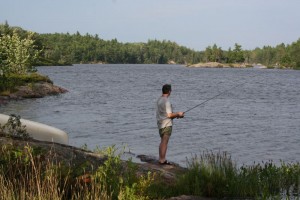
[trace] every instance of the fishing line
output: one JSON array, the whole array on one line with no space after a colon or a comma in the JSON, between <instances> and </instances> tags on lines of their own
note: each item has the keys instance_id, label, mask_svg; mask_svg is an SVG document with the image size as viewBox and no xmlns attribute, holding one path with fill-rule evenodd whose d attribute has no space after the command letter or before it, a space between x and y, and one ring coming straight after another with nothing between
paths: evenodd
<instances>
[{"instance_id":1,"label":"fishing line","mask_svg":"<svg viewBox=\"0 0 300 200\"><path fill-rule=\"evenodd\" d=\"M239 86L241 86L247 83L247 81L246 81L243 83L235 85L232 87L220 93L219 93L216 95L198 104L191 108L190 108L183 112L184 114L204 104L211 100L212 100L233 89ZM165 119L169 119L171 120L167 122L167 124L171 123L173 119L167 118ZM238 83L240 79L241 80L240 78L238 81Z\"/></svg>"},{"instance_id":2,"label":"fishing line","mask_svg":"<svg viewBox=\"0 0 300 200\"><path fill-rule=\"evenodd\" d=\"M200 106L201 105L205 104L205 103L218 97L219 96L220 96L228 91L229 91L239 86L241 86L247 83L245 81L244 83L236 85L216 95L204 101L199 104L198 104L195 106L183 112L186 113Z\"/></svg>"},{"instance_id":3,"label":"fishing line","mask_svg":"<svg viewBox=\"0 0 300 200\"><path fill-rule=\"evenodd\" d=\"M247 81L244 82L240 84L235 85L232 87L220 93L219 93L216 95L198 104L193 107L190 108L183 112L186 113L206 103L216 98L229 91L234 89L235 88L240 86L240 87L247 83ZM169 119L169 122L168 120L167 124L171 123L173 119L171 119L167 117L163 120ZM125 132L129 132L137 130L138 129L134 129L130 130L126 130ZM238 81L242 79L240 79L236 82L240 82ZM250 78L256 77L254 76Z\"/></svg>"}]
</instances>

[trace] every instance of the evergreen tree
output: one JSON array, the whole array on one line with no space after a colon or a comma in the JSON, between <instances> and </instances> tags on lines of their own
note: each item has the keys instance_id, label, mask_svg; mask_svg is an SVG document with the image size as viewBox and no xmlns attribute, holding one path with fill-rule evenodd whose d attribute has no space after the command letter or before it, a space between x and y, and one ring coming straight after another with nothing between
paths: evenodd
<instances>
[{"instance_id":1,"label":"evergreen tree","mask_svg":"<svg viewBox=\"0 0 300 200\"><path fill-rule=\"evenodd\" d=\"M244 62L245 59L244 56L242 49L242 46L236 43L235 44L235 48L233 50L233 56L232 61L237 63L241 63Z\"/></svg>"},{"instance_id":2,"label":"evergreen tree","mask_svg":"<svg viewBox=\"0 0 300 200\"><path fill-rule=\"evenodd\" d=\"M289 66L295 69L300 69L300 55L299 57L300 53L300 39L297 40L299 41L292 43L292 45L290 47L290 52L291 66Z\"/></svg>"}]
</instances>

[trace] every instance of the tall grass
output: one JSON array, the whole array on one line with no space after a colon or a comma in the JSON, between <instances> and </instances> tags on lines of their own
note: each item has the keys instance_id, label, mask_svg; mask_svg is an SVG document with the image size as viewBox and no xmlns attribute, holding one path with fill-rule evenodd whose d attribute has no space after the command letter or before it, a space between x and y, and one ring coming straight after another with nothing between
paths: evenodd
<instances>
[{"instance_id":1,"label":"tall grass","mask_svg":"<svg viewBox=\"0 0 300 200\"><path fill-rule=\"evenodd\" d=\"M63 178L61 173L60 175L60 165L56 165L48 159L44 159L41 154L37 154L36 150L29 146L27 146L22 149L15 148L11 143L7 145L3 145L0 153L1 157L0 162L0 180L2 187L0 187L0 193L1 199L61 199L65 194L65 190L66 182L61 182L61 180L68 180Z\"/></svg>"},{"instance_id":2,"label":"tall grass","mask_svg":"<svg viewBox=\"0 0 300 200\"><path fill-rule=\"evenodd\" d=\"M274 164L272 161L250 165L245 165L238 167L226 153L220 153L204 152L199 156L195 156L191 159L188 160L188 171L178 179L177 187L180 193L197 195L202 196L211 197L246 198L272 198L276 197L280 198L285 197L299 197L300 187L299 189L300 175L300 163L293 163L287 164L283 162L279 165Z\"/></svg>"},{"instance_id":3,"label":"tall grass","mask_svg":"<svg viewBox=\"0 0 300 200\"><path fill-rule=\"evenodd\" d=\"M113 154L114 151L112 147L106 150L108 157L103 166L101 166L94 172L90 174L85 174L81 176L75 176L72 172L77 171L70 167L55 161L55 153L51 151L45 153L39 149L35 149L28 145L21 149L15 148L12 144L3 145L0 151L0 196L2 200L14 199L18 200L33 199L52 199L56 200L65 199L102 199L106 200L115 199L151 199L147 196L146 191L153 179L153 174L136 176L136 167L129 160L124 169L119 156Z\"/></svg>"}]
</instances>

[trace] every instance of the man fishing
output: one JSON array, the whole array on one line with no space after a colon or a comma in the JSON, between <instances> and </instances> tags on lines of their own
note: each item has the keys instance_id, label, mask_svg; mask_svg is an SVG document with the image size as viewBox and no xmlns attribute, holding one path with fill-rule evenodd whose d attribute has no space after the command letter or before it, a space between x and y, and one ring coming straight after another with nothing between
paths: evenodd
<instances>
[{"instance_id":1,"label":"man fishing","mask_svg":"<svg viewBox=\"0 0 300 200\"><path fill-rule=\"evenodd\" d=\"M169 84L165 84L162 88L162 96L157 100L156 109L156 113L157 123L161 140L159 147L159 164L166 165L170 165L171 163L166 160L166 155L168 143L170 137L172 132L172 122L174 118L183 118L184 116L184 112L179 112L173 113L172 108L172 106L168 98L170 95L172 90L171 89L171 85Z\"/></svg>"}]
</instances>

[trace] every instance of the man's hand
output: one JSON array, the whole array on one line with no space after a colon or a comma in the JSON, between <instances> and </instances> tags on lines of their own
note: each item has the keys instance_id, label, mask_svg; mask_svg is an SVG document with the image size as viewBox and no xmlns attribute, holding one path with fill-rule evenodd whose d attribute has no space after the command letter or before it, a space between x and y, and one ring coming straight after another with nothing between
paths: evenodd
<instances>
[{"instance_id":1,"label":"man's hand","mask_svg":"<svg viewBox=\"0 0 300 200\"><path fill-rule=\"evenodd\" d=\"M183 118L184 116L184 112L177 112L175 113L169 113L167 114L168 118L172 119L177 118Z\"/></svg>"},{"instance_id":2,"label":"man's hand","mask_svg":"<svg viewBox=\"0 0 300 200\"><path fill-rule=\"evenodd\" d=\"M177 118L183 118L184 116L184 112L177 112L177 116L178 114Z\"/></svg>"}]
</instances>

